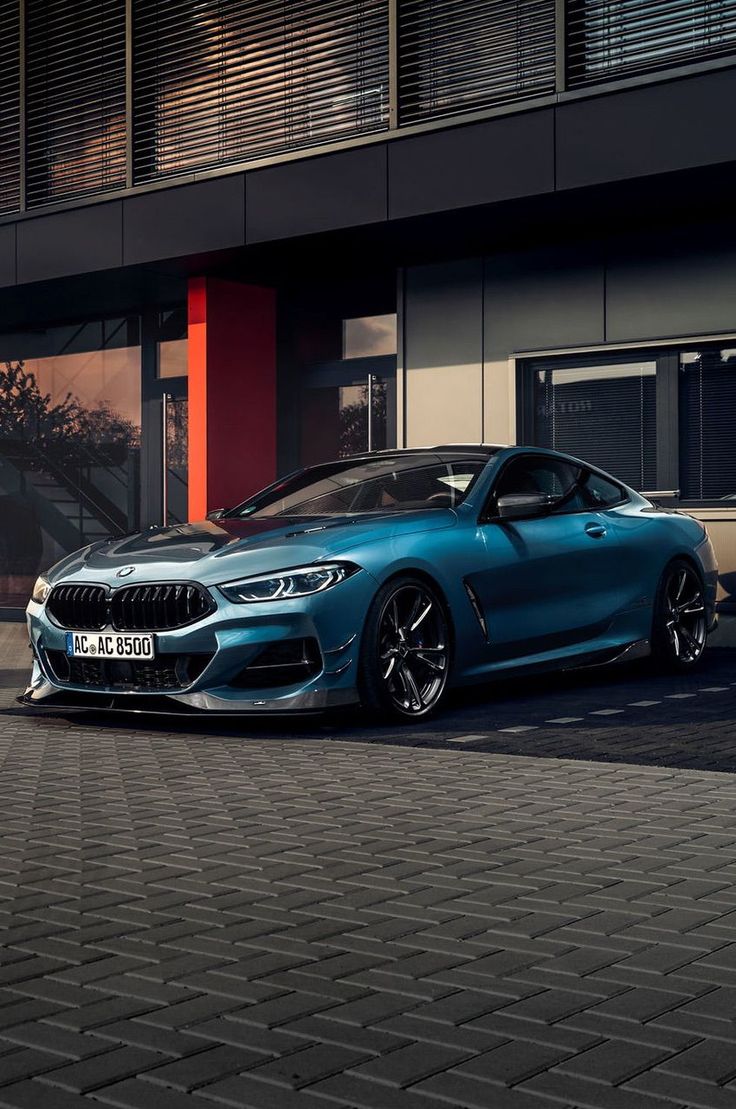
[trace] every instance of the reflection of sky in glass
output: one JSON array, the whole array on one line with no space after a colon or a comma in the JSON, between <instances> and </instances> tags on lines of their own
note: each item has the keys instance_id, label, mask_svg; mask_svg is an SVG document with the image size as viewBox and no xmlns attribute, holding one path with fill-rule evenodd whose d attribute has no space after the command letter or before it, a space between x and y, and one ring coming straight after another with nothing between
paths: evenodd
<instances>
[{"instance_id":1,"label":"reflection of sky in glass","mask_svg":"<svg viewBox=\"0 0 736 1109\"><path fill-rule=\"evenodd\" d=\"M397 318L395 314L387 314L367 317L348 319L344 321L343 342L343 355L345 359L364 357L373 357L397 354Z\"/></svg>"},{"instance_id":2,"label":"reflection of sky in glass","mask_svg":"<svg viewBox=\"0 0 736 1109\"><path fill-rule=\"evenodd\" d=\"M129 347L35 359L25 359L24 370L34 375L42 394L50 394L52 405L61 404L70 393L84 408L92 410L101 406L107 406L125 419L140 427L141 417L140 347Z\"/></svg>"},{"instance_id":3,"label":"reflection of sky in glass","mask_svg":"<svg viewBox=\"0 0 736 1109\"><path fill-rule=\"evenodd\" d=\"M558 386L578 382L609 381L615 379L655 376L656 372L656 362L645 362L644 363L601 365L592 367L558 368L554 369L554 384ZM539 377L544 380L544 372Z\"/></svg>"}]
</instances>

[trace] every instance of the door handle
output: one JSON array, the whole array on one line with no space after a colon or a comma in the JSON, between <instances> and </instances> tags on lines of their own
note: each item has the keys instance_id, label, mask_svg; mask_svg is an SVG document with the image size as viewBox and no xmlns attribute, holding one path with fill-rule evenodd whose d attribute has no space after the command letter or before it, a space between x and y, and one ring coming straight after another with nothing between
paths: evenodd
<instances>
[{"instance_id":1,"label":"door handle","mask_svg":"<svg viewBox=\"0 0 736 1109\"><path fill-rule=\"evenodd\" d=\"M586 534L592 538L603 538L607 534L607 530L605 526L599 523L588 523L585 527Z\"/></svg>"}]
</instances>

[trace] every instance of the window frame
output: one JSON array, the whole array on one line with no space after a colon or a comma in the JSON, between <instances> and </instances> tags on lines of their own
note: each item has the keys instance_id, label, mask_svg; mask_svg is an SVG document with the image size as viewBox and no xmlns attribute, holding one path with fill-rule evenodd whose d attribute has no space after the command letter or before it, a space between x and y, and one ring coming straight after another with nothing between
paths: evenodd
<instances>
[{"instance_id":1,"label":"window frame","mask_svg":"<svg viewBox=\"0 0 736 1109\"><path fill-rule=\"evenodd\" d=\"M658 493L657 501L683 508L722 509L723 502L716 499L681 498L680 473L679 372L681 352L695 349L722 349L725 343L733 342L726 338L703 340L685 337L662 344L619 346L610 350L600 346L587 351L519 355L517 359L517 439L520 444L535 445L535 419L534 374L544 368L575 368L593 365L616 365L653 360L656 366L655 388L656 406L655 428L656 470L656 489L641 491L642 495ZM593 472L599 468L591 466Z\"/></svg>"}]
</instances>

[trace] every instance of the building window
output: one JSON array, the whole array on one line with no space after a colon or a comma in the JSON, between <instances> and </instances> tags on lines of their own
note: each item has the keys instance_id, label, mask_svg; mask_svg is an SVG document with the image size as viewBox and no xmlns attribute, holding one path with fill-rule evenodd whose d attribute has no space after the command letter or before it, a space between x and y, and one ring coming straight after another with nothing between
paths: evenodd
<instances>
[{"instance_id":1,"label":"building window","mask_svg":"<svg viewBox=\"0 0 736 1109\"><path fill-rule=\"evenodd\" d=\"M736 410L736 347L710 345L694 348L684 346L570 358L532 360L521 365L522 383L520 441L569 453L607 471L637 490L670 492L682 502L693 504L732 501L736 508L736 438L733 427Z\"/></svg>"},{"instance_id":2,"label":"building window","mask_svg":"<svg viewBox=\"0 0 736 1109\"><path fill-rule=\"evenodd\" d=\"M20 24L18 0L0 0L0 72L2 76L2 109L0 113L0 213L17 211L20 203L20 39L19 28Z\"/></svg>"},{"instance_id":3,"label":"building window","mask_svg":"<svg viewBox=\"0 0 736 1109\"><path fill-rule=\"evenodd\" d=\"M399 6L400 78L400 116L403 123L479 109L497 104L553 92L555 85L555 0L401 0Z\"/></svg>"},{"instance_id":4,"label":"building window","mask_svg":"<svg viewBox=\"0 0 736 1109\"><path fill-rule=\"evenodd\" d=\"M125 0L26 0L26 54L27 198L30 206L54 200L76 198L125 185L126 170L125 79Z\"/></svg>"},{"instance_id":5,"label":"building window","mask_svg":"<svg viewBox=\"0 0 736 1109\"><path fill-rule=\"evenodd\" d=\"M35 575L70 551L106 537L135 530L139 524L139 467L141 428L141 353L138 318L118 318L0 336L0 608L25 607Z\"/></svg>"},{"instance_id":6,"label":"building window","mask_svg":"<svg viewBox=\"0 0 736 1109\"><path fill-rule=\"evenodd\" d=\"M679 356L679 403L680 481L682 498L688 500L732 500L736 508L736 440L734 425L736 414L736 349L707 348L682 351Z\"/></svg>"},{"instance_id":7,"label":"building window","mask_svg":"<svg viewBox=\"0 0 736 1109\"><path fill-rule=\"evenodd\" d=\"M384 128L388 117L388 0L363 0L340 6L312 0L291 4L269 0L254 5L243 0L208 0L195 4L166 0L134 0L136 119L136 178L144 180L335 140Z\"/></svg>"},{"instance_id":8,"label":"building window","mask_svg":"<svg viewBox=\"0 0 736 1109\"><path fill-rule=\"evenodd\" d=\"M572 84L579 85L650 70L736 51L736 0L600 0L572 0L568 8L567 43L569 77Z\"/></svg>"},{"instance_id":9,"label":"building window","mask_svg":"<svg viewBox=\"0 0 736 1109\"><path fill-rule=\"evenodd\" d=\"M617 363L565 366L547 365L534 372L535 444L576 455L612 473L626 483L639 489L654 489L656 485L656 361L644 360Z\"/></svg>"},{"instance_id":10,"label":"building window","mask_svg":"<svg viewBox=\"0 0 736 1109\"><path fill-rule=\"evenodd\" d=\"M397 355L397 318L396 313L347 319L343 320L343 359Z\"/></svg>"}]
</instances>

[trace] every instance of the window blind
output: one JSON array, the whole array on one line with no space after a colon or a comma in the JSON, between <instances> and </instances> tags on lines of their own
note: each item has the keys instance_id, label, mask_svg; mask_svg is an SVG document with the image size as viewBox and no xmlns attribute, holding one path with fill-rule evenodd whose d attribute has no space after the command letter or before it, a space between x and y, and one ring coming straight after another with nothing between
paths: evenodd
<instances>
[{"instance_id":1,"label":"window blind","mask_svg":"<svg viewBox=\"0 0 736 1109\"><path fill-rule=\"evenodd\" d=\"M687 500L726 499L732 503L736 497L736 441L733 434L733 421L736 408L736 349L722 350L710 348L700 351L683 352L680 357L679 388L680 480L682 498Z\"/></svg>"},{"instance_id":2,"label":"window blind","mask_svg":"<svg viewBox=\"0 0 736 1109\"><path fill-rule=\"evenodd\" d=\"M553 92L555 87L555 0L399 0L399 113L402 124L465 112Z\"/></svg>"},{"instance_id":3,"label":"window blind","mask_svg":"<svg viewBox=\"0 0 736 1109\"><path fill-rule=\"evenodd\" d=\"M568 81L572 85L582 85L736 51L736 0L571 0L568 7L567 34Z\"/></svg>"},{"instance_id":4,"label":"window blind","mask_svg":"<svg viewBox=\"0 0 736 1109\"><path fill-rule=\"evenodd\" d=\"M535 444L569 453L603 469L638 490L656 489L656 360L623 364L608 364L568 367L541 367L534 372L534 411Z\"/></svg>"},{"instance_id":5,"label":"window blind","mask_svg":"<svg viewBox=\"0 0 736 1109\"><path fill-rule=\"evenodd\" d=\"M134 17L135 65L135 175L141 181L336 140L384 128L388 117L388 0L291 0L135 0Z\"/></svg>"},{"instance_id":6,"label":"window blind","mask_svg":"<svg viewBox=\"0 0 736 1109\"><path fill-rule=\"evenodd\" d=\"M125 125L125 0L26 0L27 117L27 198L29 206L56 200L79 197L124 185L126 156Z\"/></svg>"},{"instance_id":7,"label":"window blind","mask_svg":"<svg viewBox=\"0 0 736 1109\"><path fill-rule=\"evenodd\" d=\"M18 209L20 201L20 122L19 9L19 0L0 0L0 70L2 77L0 88L0 213L11 212Z\"/></svg>"}]
</instances>

